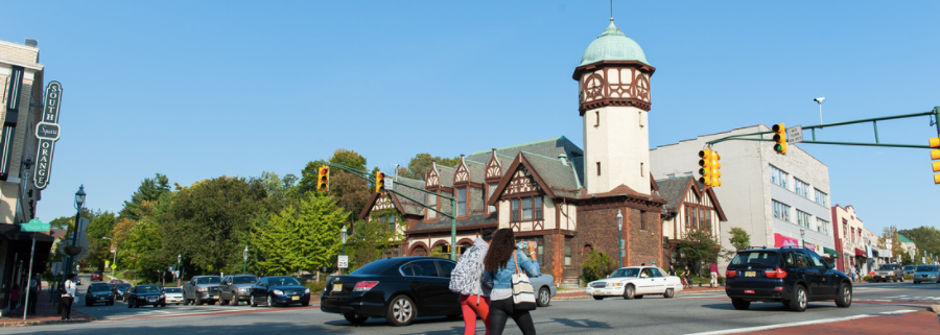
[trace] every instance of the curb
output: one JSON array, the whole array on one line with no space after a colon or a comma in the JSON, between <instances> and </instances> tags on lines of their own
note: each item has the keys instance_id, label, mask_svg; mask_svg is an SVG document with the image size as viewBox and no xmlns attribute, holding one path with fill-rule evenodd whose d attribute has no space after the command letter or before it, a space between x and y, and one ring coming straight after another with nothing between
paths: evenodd
<instances>
[{"instance_id":1,"label":"curb","mask_svg":"<svg viewBox=\"0 0 940 335\"><path fill-rule=\"evenodd\" d=\"M5 327L20 327L42 325L56 324L77 323L81 323L90 322L94 319L89 317L82 317L69 320L53 319L42 320L10 321L0 322L0 328Z\"/></svg>"}]
</instances>

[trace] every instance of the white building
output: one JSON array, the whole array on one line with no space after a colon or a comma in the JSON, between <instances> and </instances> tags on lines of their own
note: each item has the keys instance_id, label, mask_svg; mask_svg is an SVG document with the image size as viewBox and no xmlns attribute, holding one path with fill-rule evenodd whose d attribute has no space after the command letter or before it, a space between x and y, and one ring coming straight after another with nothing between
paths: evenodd
<instances>
[{"instance_id":1,"label":"white building","mask_svg":"<svg viewBox=\"0 0 940 335\"><path fill-rule=\"evenodd\" d=\"M819 253L837 254L834 248L829 201L829 175L827 166L796 146L791 144L785 156L773 151L773 142L732 140L718 143L711 147L720 154L721 187L714 188L728 221L721 224L721 245L730 246L730 228L740 227L749 233L751 245L772 247L805 245ZM756 125L716 134L706 135L653 149L650 153L651 171L656 179L684 176L698 177L698 152L706 147L706 142L733 135L770 131L766 125ZM721 266L726 266L729 260L720 260Z\"/></svg>"}]
</instances>

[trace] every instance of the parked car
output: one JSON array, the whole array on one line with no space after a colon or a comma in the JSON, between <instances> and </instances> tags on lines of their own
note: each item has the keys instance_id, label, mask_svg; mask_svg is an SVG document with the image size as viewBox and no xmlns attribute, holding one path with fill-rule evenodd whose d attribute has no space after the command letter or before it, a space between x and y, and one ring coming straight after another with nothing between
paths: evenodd
<instances>
[{"instance_id":1,"label":"parked car","mask_svg":"<svg viewBox=\"0 0 940 335\"><path fill-rule=\"evenodd\" d=\"M178 287L164 287L163 290L165 298L165 302L168 304L174 303L178 305L183 302L183 293L182 288Z\"/></svg>"},{"instance_id":2,"label":"parked car","mask_svg":"<svg viewBox=\"0 0 940 335\"><path fill-rule=\"evenodd\" d=\"M936 265L917 265L915 271L913 275L913 280L914 284L918 284L922 282L931 282L935 283L940 282L940 268Z\"/></svg>"},{"instance_id":3,"label":"parked car","mask_svg":"<svg viewBox=\"0 0 940 335\"><path fill-rule=\"evenodd\" d=\"M530 277L530 282L536 295L536 302L538 307L545 307L549 305L552 297L556 296L557 289L554 283L554 276L543 273L539 276L535 277Z\"/></svg>"},{"instance_id":4,"label":"parked car","mask_svg":"<svg viewBox=\"0 0 940 335\"><path fill-rule=\"evenodd\" d=\"M299 282L296 278L289 276L270 276L268 277L263 277L252 286L248 298L251 306L257 306L262 303L270 307L294 304L300 304L303 306L308 306L310 302L310 290Z\"/></svg>"},{"instance_id":5,"label":"parked car","mask_svg":"<svg viewBox=\"0 0 940 335\"><path fill-rule=\"evenodd\" d=\"M122 300L123 302L127 302L126 296L128 291L132 286L131 284L122 282L115 285L114 286L114 293L116 298Z\"/></svg>"},{"instance_id":6,"label":"parked car","mask_svg":"<svg viewBox=\"0 0 940 335\"><path fill-rule=\"evenodd\" d=\"M221 279L219 276L211 275L203 275L199 276L195 276L183 286L184 304L191 304L200 305L204 303L213 304L218 300L221 287Z\"/></svg>"},{"instance_id":7,"label":"parked car","mask_svg":"<svg viewBox=\"0 0 940 335\"><path fill-rule=\"evenodd\" d=\"M240 301L250 302L250 297L251 289L258 280L257 276L249 274L242 274L238 275L227 275L222 281L220 292L220 304L225 305L230 302L234 305L238 305Z\"/></svg>"},{"instance_id":8,"label":"parked car","mask_svg":"<svg viewBox=\"0 0 940 335\"><path fill-rule=\"evenodd\" d=\"M85 295L85 306L91 306L97 303L103 303L106 305L113 305L115 301L113 284L103 283L92 283L87 289Z\"/></svg>"},{"instance_id":9,"label":"parked car","mask_svg":"<svg viewBox=\"0 0 940 335\"><path fill-rule=\"evenodd\" d=\"M728 266L726 273L726 294L731 298L734 309L745 310L755 301L780 302L798 312L805 311L808 301L834 300L838 307L850 307L852 300L852 284L847 275L835 269L813 251L799 248L767 248L739 250Z\"/></svg>"},{"instance_id":10,"label":"parked car","mask_svg":"<svg viewBox=\"0 0 940 335\"><path fill-rule=\"evenodd\" d=\"M872 282L882 281L903 282L903 270L900 265L896 264L882 264L878 269L874 271L872 278Z\"/></svg>"},{"instance_id":11,"label":"parked car","mask_svg":"<svg viewBox=\"0 0 940 335\"><path fill-rule=\"evenodd\" d=\"M903 270L903 274L906 276L907 275L913 275L914 271L915 273L916 266L914 265L905 265Z\"/></svg>"},{"instance_id":12,"label":"parked car","mask_svg":"<svg viewBox=\"0 0 940 335\"><path fill-rule=\"evenodd\" d=\"M365 265L347 275L330 277L322 294L320 306L323 312L343 314L346 320L353 324L362 324L370 317L384 317L392 324L398 326L408 325L418 316L441 315L453 317L460 315L458 295L449 290L450 274L457 262L442 258L418 256L388 258L375 261Z\"/></svg>"},{"instance_id":13,"label":"parked car","mask_svg":"<svg viewBox=\"0 0 940 335\"><path fill-rule=\"evenodd\" d=\"M653 266L630 266L617 269L606 278L590 282L585 289L586 294L597 300L601 300L605 297L616 296L621 296L625 299L641 298L645 295L651 294L662 295L666 298L673 298L675 293L682 290L683 286L679 277L675 276L670 276L660 268Z\"/></svg>"},{"instance_id":14,"label":"parked car","mask_svg":"<svg viewBox=\"0 0 940 335\"><path fill-rule=\"evenodd\" d=\"M165 307L166 305L165 297L161 286L153 285L137 285L130 289L127 294L127 302L128 308L137 308L143 306L149 305Z\"/></svg>"},{"instance_id":15,"label":"parked car","mask_svg":"<svg viewBox=\"0 0 940 335\"><path fill-rule=\"evenodd\" d=\"M91 281L102 281L103 279L103 275L102 271L94 271L91 275Z\"/></svg>"}]
</instances>

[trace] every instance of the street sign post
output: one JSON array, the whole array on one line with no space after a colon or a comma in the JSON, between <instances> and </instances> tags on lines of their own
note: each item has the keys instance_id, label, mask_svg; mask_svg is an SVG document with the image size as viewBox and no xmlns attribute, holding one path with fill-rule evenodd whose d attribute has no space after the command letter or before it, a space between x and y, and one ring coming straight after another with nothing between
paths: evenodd
<instances>
[{"instance_id":1,"label":"street sign post","mask_svg":"<svg viewBox=\"0 0 940 335\"><path fill-rule=\"evenodd\" d=\"M338 268L343 269L347 269L348 267L348 255L339 255L338 258Z\"/></svg>"},{"instance_id":2,"label":"street sign post","mask_svg":"<svg viewBox=\"0 0 940 335\"><path fill-rule=\"evenodd\" d=\"M48 232L50 229L50 224L45 223L35 218L20 226L21 231L26 232L32 232L33 236L30 257L28 272L27 283L26 297L29 297L31 285L28 284L32 281L32 275L36 238L36 232ZM26 298L23 308L23 320L26 320L29 302L30 299Z\"/></svg>"}]
</instances>

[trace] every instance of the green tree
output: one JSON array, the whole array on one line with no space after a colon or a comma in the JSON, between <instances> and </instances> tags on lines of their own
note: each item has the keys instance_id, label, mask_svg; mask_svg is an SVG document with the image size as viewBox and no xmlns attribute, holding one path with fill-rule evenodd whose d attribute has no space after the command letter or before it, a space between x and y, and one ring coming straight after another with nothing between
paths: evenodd
<instances>
[{"instance_id":1,"label":"green tree","mask_svg":"<svg viewBox=\"0 0 940 335\"><path fill-rule=\"evenodd\" d=\"M460 157L458 156L451 158L442 158L438 156L433 156L428 153L418 153L409 162L407 168L399 168L398 174L404 177L423 180L430 169L431 169L432 161L439 165L453 167L460 163Z\"/></svg>"},{"instance_id":2,"label":"green tree","mask_svg":"<svg viewBox=\"0 0 940 335\"><path fill-rule=\"evenodd\" d=\"M605 253L593 251L586 255L584 260L582 263L582 277L585 283L593 281L601 278L605 278L609 274L616 270L617 266L616 262L612 259L608 257Z\"/></svg>"},{"instance_id":3,"label":"green tree","mask_svg":"<svg viewBox=\"0 0 940 335\"><path fill-rule=\"evenodd\" d=\"M389 225L382 220L381 216L373 215L371 222L363 220L358 220L354 222L349 230L352 233L347 237L346 251L347 255L350 255L349 264L351 270L381 258L383 253L387 250L397 248L400 242L403 237L394 230L390 230ZM395 213L387 213L395 216L395 222L400 223L402 219Z\"/></svg>"},{"instance_id":4,"label":"green tree","mask_svg":"<svg viewBox=\"0 0 940 335\"><path fill-rule=\"evenodd\" d=\"M743 229L738 227L733 227L730 231L731 236L730 241L733 247L737 250L748 248L750 245L750 237L748 233Z\"/></svg>"},{"instance_id":5,"label":"green tree","mask_svg":"<svg viewBox=\"0 0 940 335\"><path fill-rule=\"evenodd\" d=\"M132 194L130 200L124 202L124 206L120 212L120 216L136 220L147 213L153 206L146 204L157 200L161 195L170 191L169 180L164 174L156 173L153 178L145 178L141 183L136 192Z\"/></svg>"},{"instance_id":6,"label":"green tree","mask_svg":"<svg viewBox=\"0 0 940 335\"><path fill-rule=\"evenodd\" d=\"M117 222L117 217L112 213L106 211L97 213L91 219L87 231L87 238L89 245L88 253L86 258L88 263L92 268L97 269L104 270L104 260L111 261L110 252L113 241L112 230Z\"/></svg>"},{"instance_id":7,"label":"green tree","mask_svg":"<svg viewBox=\"0 0 940 335\"><path fill-rule=\"evenodd\" d=\"M255 260L251 265L253 270L264 275L289 275L303 270L314 271L325 267L333 269L340 244L340 231L348 213L338 206L332 196L310 192L301 200L296 208L291 205L264 221L254 223L250 232L251 258Z\"/></svg>"},{"instance_id":8,"label":"green tree","mask_svg":"<svg viewBox=\"0 0 940 335\"><path fill-rule=\"evenodd\" d=\"M915 260L919 262L925 251L928 256L940 254L940 230L934 227L926 226L917 227L917 228L902 230L898 232L911 239L915 244L920 255L916 255Z\"/></svg>"},{"instance_id":9,"label":"green tree","mask_svg":"<svg viewBox=\"0 0 940 335\"><path fill-rule=\"evenodd\" d=\"M703 264L707 262L716 262L720 252L720 247L717 242L708 231L702 230L692 230L687 233L685 239L679 240L677 244L677 249L680 255L679 264L686 265L695 273L699 273Z\"/></svg>"}]
</instances>

